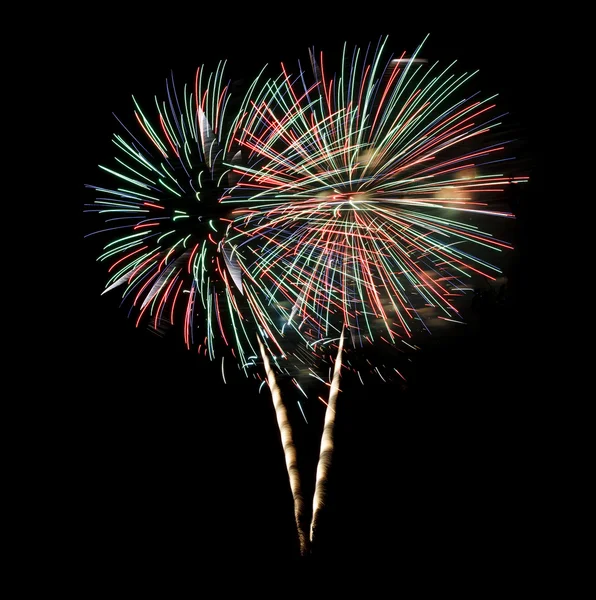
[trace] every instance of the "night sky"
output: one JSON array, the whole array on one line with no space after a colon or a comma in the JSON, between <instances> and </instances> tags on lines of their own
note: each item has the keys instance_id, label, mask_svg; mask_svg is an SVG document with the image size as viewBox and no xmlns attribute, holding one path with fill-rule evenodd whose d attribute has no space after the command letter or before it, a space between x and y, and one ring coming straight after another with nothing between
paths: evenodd
<instances>
[{"instance_id":1,"label":"night sky","mask_svg":"<svg viewBox=\"0 0 596 600\"><path fill-rule=\"evenodd\" d=\"M533 302L531 240L539 184L534 59L537 49L527 22L501 17L488 28L460 24L456 27L425 26L423 19L375 18L378 25L336 25L331 14L325 19L305 19L289 27L256 21L233 25L211 22L158 29L106 17L83 27L85 65L79 89L85 107L82 137L80 206L92 202L93 192L82 187L99 181L98 163L112 161L111 136L117 126L111 112L126 120L132 117L131 95L148 99L162 94L171 68L179 82L190 81L198 64L215 67L218 60L226 58L233 73L245 73L248 80L262 63L307 61L309 45L326 52L339 52L343 42L365 45L388 33L394 52L411 51L430 32L424 55L446 64L457 57L464 68L480 69L476 87L486 93L500 92L499 107L510 112L507 122L520 139L515 148L531 182L508 199L518 218L511 232L516 249L507 267L508 286L504 297L470 297L466 325L431 337L407 366L407 385L360 384L356 380L339 396L335 461L332 468L329 501L315 554L322 559L356 560L441 555L502 558L503 548L520 557L533 519L532 487L539 458L533 445L536 407L527 355ZM259 395L257 381L235 375L230 361L223 384L220 359L210 362L185 349L181 332L161 338L134 323L118 305L118 291L100 297L106 276L96 261L98 243L82 239L94 221L82 215L79 348L81 406L76 416L81 434L83 530L89 543L103 550L98 559L108 573L129 568L131 563L157 566L166 561L192 565L221 561L292 561L298 553L292 499L272 403L266 387ZM308 428L292 404L304 476L313 478L323 413L317 408Z\"/></svg>"}]
</instances>

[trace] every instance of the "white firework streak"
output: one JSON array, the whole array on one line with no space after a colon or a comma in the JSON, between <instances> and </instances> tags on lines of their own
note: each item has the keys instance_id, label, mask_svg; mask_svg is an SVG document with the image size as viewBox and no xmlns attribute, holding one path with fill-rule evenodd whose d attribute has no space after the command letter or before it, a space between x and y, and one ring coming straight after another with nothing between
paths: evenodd
<instances>
[{"instance_id":1,"label":"white firework streak","mask_svg":"<svg viewBox=\"0 0 596 600\"><path fill-rule=\"evenodd\" d=\"M319 459L317 467L315 490L313 500L313 514L310 531L310 541L312 542L315 529L316 529L319 512L324 505L329 470L332 458L334 447L334 427L335 423L337 398L339 391L339 384L341 375L342 355L344 339L343 330L342 331L339 343L338 351L334 367L333 377L329 394L329 399L325 415L324 427L321 439L321 443Z\"/></svg>"},{"instance_id":2,"label":"white firework streak","mask_svg":"<svg viewBox=\"0 0 596 600\"><path fill-rule=\"evenodd\" d=\"M294 511L300 546L301 555L306 555L308 551L308 541L303 523L304 508L305 504L301 488L301 484L297 461L296 448L293 439L291 426L286 409L281 397L281 393L264 347L259 337L257 337L266 372L268 382L271 392L282 442L291 489L294 501Z\"/></svg>"}]
</instances>

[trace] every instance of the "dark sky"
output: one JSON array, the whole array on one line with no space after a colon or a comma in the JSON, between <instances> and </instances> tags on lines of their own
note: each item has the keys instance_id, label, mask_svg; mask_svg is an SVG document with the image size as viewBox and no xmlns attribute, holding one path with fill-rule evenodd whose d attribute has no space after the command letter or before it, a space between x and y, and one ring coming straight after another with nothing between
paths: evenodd
<instances>
[{"instance_id":1,"label":"dark sky","mask_svg":"<svg viewBox=\"0 0 596 600\"><path fill-rule=\"evenodd\" d=\"M83 27L85 68L81 73L79 94L85 99L81 185L96 182L97 163L111 160L110 138L115 128L112 112L129 119L131 95L161 94L170 69L189 80L198 64L212 65L226 57L233 72L254 74L257 64L307 59L308 46L334 53L344 42L366 44L387 33L396 52L411 50L430 32L426 55L444 62L457 58L465 68L480 68L481 89L502 94L499 101L523 139L522 149L532 181L515 201L519 219L514 232L517 251L509 269L510 284L505 303L469 308L469 327L430 340L411 367L408 385L352 388L339 398L336 456L318 556L346 560L456 551L489 552L506 543L517 553L533 511L529 498L538 457L533 445L536 409L527 354L533 296L530 242L540 177L535 106L538 49L529 23L513 17L496 19L490 27L461 23L448 28L440 22L429 24L398 14L372 16L366 25L338 24L332 15L287 23L224 15L236 24L199 21L194 25L177 20L159 27L108 16ZM268 391L259 394L253 380L222 382L219 359L212 364L185 350L180 335L162 339L133 325L111 296L100 297L104 280L88 242L81 242L80 331L81 391L80 422L83 481L81 494L87 538L108 549L104 558L106 571L124 570L129 559L158 565L163 561L289 561L297 554L291 497L276 423ZM321 427L299 424L297 431L307 471L313 469ZM81 204L92 201L92 192L81 191ZM81 238L88 221L81 219Z\"/></svg>"}]
</instances>

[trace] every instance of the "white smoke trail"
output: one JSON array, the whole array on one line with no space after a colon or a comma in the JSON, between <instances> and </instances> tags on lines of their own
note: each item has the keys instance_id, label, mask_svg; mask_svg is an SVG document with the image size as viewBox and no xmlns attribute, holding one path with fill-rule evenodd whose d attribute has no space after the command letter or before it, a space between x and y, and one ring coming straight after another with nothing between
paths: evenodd
<instances>
[{"instance_id":1,"label":"white smoke trail","mask_svg":"<svg viewBox=\"0 0 596 600\"><path fill-rule=\"evenodd\" d=\"M339 390L339 383L341 375L342 355L344 338L342 329L334 370L325 417L323 433L322 434L319 458L317 469L315 490L313 500L313 514L310 531L310 541L312 542L320 510L324 505L328 474L332 458L334 446L334 428L336 412L336 403Z\"/></svg>"},{"instance_id":2,"label":"white smoke trail","mask_svg":"<svg viewBox=\"0 0 596 600\"><path fill-rule=\"evenodd\" d=\"M259 337L257 337L266 372L267 378L275 409L277 421L280 432L291 489L294 500L294 510L300 546L301 555L306 555L308 551L308 541L303 523L304 515L304 499L302 494L300 478L298 469L296 448L293 439L291 426L286 409L281 397L281 393L264 347Z\"/></svg>"}]
</instances>

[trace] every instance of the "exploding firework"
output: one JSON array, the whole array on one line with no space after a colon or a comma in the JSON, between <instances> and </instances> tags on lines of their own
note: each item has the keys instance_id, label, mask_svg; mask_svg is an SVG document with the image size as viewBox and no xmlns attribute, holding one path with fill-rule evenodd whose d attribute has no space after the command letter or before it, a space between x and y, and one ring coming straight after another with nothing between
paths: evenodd
<instances>
[{"instance_id":1,"label":"exploding firework","mask_svg":"<svg viewBox=\"0 0 596 600\"><path fill-rule=\"evenodd\" d=\"M385 38L374 49L344 48L339 71L330 77L324 55L310 51L310 72L299 65L295 74L283 64L280 74L263 81L263 71L238 99L233 95L222 64L211 74L199 68L193 85L179 90L169 79L164 102L156 100L151 116L135 100L134 121L113 137L117 153L113 166L101 168L118 184L92 187L97 192L93 209L105 218L107 227L99 232L109 237L98 260L109 263L106 291L119 289L139 325L144 320L157 332L179 324L186 344L214 359L218 345L227 346L247 375L260 356L271 391L285 455L302 555L308 553L323 505L334 444L333 429L343 369L354 370L361 379L363 350L381 345L384 354L416 347L417 338L438 323L461 322L460 298L480 281L501 277L500 256L512 246L491 231L490 223L513 218L500 201L506 186L526 180L511 173L506 141L495 137L501 118L493 98L467 92L474 73L456 73L454 63L443 67L420 58L422 45L410 57L389 55ZM290 422L276 377L283 373L309 398L307 380L328 389L324 426L315 483L311 532L307 535L304 495ZM386 358L386 372L367 359L365 368L382 378L403 377L392 358Z\"/></svg>"},{"instance_id":2,"label":"exploding firework","mask_svg":"<svg viewBox=\"0 0 596 600\"><path fill-rule=\"evenodd\" d=\"M329 78L323 54L310 53L313 77L300 67L294 75L284 65L278 78L269 80L234 138L249 158L246 164L233 167L239 182L225 201L245 205L232 211L234 221L224 242L254 297L262 298L258 318L267 317L270 328L279 323L277 335L294 336L312 351L337 342L344 327L353 349L384 342L395 348L411 347L417 333L430 332L433 321L462 321L457 299L483 279L493 280L501 276L500 255L512 246L479 226L489 220L506 220L514 216L498 203L506 186L525 180L508 175L507 143L496 139L494 133L503 115L497 112L494 98L466 92L475 73L455 73L453 64L443 67L420 58L421 45L411 57L387 55L385 38L374 51L344 48L340 72Z\"/></svg>"},{"instance_id":3,"label":"exploding firework","mask_svg":"<svg viewBox=\"0 0 596 600\"><path fill-rule=\"evenodd\" d=\"M226 345L245 369L257 352L253 336L246 331L245 306L237 304L243 293L241 273L220 243L230 223L229 207L223 204L235 182L233 168L242 157L235 142L237 122L231 105L240 102L231 95L232 82L225 79L225 63L220 63L214 72L208 72L202 67L197 70L194 84L177 89L173 76L166 82L166 100L156 101L150 114L133 96L134 118L126 124L118 118L120 130L113 138L116 154L113 165L99 167L110 177L111 186L89 186L97 192L94 204L88 211L103 215L107 227L93 233L109 237L98 260L106 263L109 276L104 293L118 288L137 325L145 323L159 334L177 324L182 329L186 346L215 359L217 346Z\"/></svg>"},{"instance_id":4,"label":"exploding firework","mask_svg":"<svg viewBox=\"0 0 596 600\"><path fill-rule=\"evenodd\" d=\"M467 92L474 73L455 73L454 64L443 67L420 58L421 45L411 57L386 55L386 38L371 52L344 48L340 72L328 78L323 54L310 53L313 77L300 67L294 75L283 64L280 76L267 82L237 132L236 141L249 160L233 168L239 179L226 202L245 205L230 212L234 220L223 243L239 268L258 321L281 338L289 363L308 365L304 372L329 387L327 404L316 476L309 543L313 543L325 497L334 445L333 433L342 367L355 370L362 381L358 360L363 348L384 343L386 352L415 347L415 341L438 324L462 323L460 298L483 280L493 281L502 276L501 256L513 246L491 232L490 222L511 220L502 198L506 186L527 180L511 175L506 141L494 135L503 117L496 109L495 98ZM311 362L301 360L298 349L308 349L323 368L334 362L333 374L326 383ZM370 360L365 367L383 379L395 373L403 379L398 362L389 357L386 376ZM353 350L344 356L344 332Z\"/></svg>"},{"instance_id":5,"label":"exploding firework","mask_svg":"<svg viewBox=\"0 0 596 600\"><path fill-rule=\"evenodd\" d=\"M128 306L137 326L145 322L154 332L161 333L177 325L181 326L186 346L215 359L221 346L228 347L247 376L257 356L264 363L266 380L271 389L293 494L301 552L306 554L308 533L292 432L272 367L283 353L270 322L263 310L263 299L243 286L243 277L234 258L222 242L234 220L230 215L230 192L237 183L238 174L233 169L243 161L242 146L236 142L242 122L240 115L252 119L250 98L258 79L249 87L243 100L232 97L232 83L224 79L225 66L222 62L212 74L198 68L193 86L176 87L173 77L166 82L166 101L156 99L151 116L134 97L134 118L130 124L118 120L122 130L113 137L116 153L113 166L100 166L113 184L109 186L91 186L97 197L89 212L97 212L105 219L106 227L92 234L108 238L98 260L108 263L108 279L104 293L122 289L122 303Z\"/></svg>"}]
</instances>

